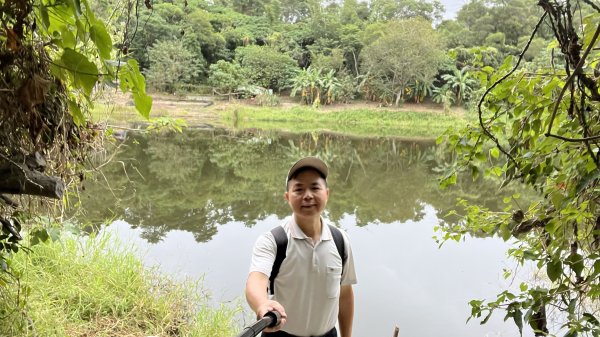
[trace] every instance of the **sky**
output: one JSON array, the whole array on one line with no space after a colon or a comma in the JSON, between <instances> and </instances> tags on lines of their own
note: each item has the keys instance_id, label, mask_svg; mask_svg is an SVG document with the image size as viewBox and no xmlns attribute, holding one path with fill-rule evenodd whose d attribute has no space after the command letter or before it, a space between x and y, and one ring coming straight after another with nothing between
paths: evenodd
<instances>
[{"instance_id":1,"label":"sky","mask_svg":"<svg viewBox=\"0 0 600 337\"><path fill-rule=\"evenodd\" d=\"M440 0L440 2L444 5L445 9L444 19L454 19L456 15L456 14L461 7L469 1L467 0Z\"/></svg>"}]
</instances>

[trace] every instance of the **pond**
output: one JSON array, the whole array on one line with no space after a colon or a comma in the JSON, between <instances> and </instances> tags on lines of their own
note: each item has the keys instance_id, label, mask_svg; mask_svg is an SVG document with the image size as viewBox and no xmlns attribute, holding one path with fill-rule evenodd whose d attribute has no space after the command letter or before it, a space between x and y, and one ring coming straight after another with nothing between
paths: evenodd
<instances>
[{"instance_id":1,"label":"pond","mask_svg":"<svg viewBox=\"0 0 600 337\"><path fill-rule=\"evenodd\" d=\"M129 134L110 161L94 179L86 182L80 201L84 212L78 218L93 223L107 223L106 230L141 247L145 263L176 277L202 279L205 287L211 291L213 303L240 303L249 312L243 296L252 246L259 235L284 221L291 211L283 198L287 170L299 157L316 154L330 165L329 184L331 191L325 217L348 233L352 243L359 283L354 287L356 303L354 333L356 337L391 337L395 326L400 327L400 336L436 337L441 336L514 336L519 332L511 321L503 322L501 313L495 314L487 325L481 325L475 320L465 323L470 313L469 300L491 298L509 283L502 278L502 268L512 267L505 257L506 243L498 239L468 238L462 243L447 243L440 248L434 239L434 226L444 225L444 215L454 209L457 197L475 200L492 208L502 207L502 198L493 184L466 184L444 191L438 188L438 169L444 166L444 157L431 141L414 141L391 138L358 138L329 133L290 134L258 131L190 130L180 133Z\"/></svg>"}]
</instances>

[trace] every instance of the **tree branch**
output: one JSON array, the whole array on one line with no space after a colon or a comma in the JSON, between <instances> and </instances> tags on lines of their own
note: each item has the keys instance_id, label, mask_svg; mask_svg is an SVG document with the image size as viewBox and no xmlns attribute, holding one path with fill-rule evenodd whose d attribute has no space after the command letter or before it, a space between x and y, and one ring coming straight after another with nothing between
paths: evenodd
<instances>
[{"instance_id":1,"label":"tree branch","mask_svg":"<svg viewBox=\"0 0 600 337\"><path fill-rule=\"evenodd\" d=\"M528 49L534 37L545 18L548 12L544 12L544 14L540 18L533 31L527 43L519 55L517 63L509 72L499 79L488 88L482 96L478 104L478 111L479 123L481 127L484 132L496 145L501 152L509 158L516 168L519 168L519 165L512 155L501 146L498 139L488 130L483 121L482 113L482 105L485 99L494 88L503 81L507 79L511 75L515 72L523 58L525 53Z\"/></svg>"},{"instance_id":2,"label":"tree branch","mask_svg":"<svg viewBox=\"0 0 600 337\"><path fill-rule=\"evenodd\" d=\"M579 74L582 67L589 53L593 47L600 33L600 23L596 29L596 30L588 47L580 59L575 68L569 77L566 81L558 97L552 113L546 134L547 138L551 136L552 126L558 110L558 108L567 89L575 76Z\"/></svg>"}]
</instances>

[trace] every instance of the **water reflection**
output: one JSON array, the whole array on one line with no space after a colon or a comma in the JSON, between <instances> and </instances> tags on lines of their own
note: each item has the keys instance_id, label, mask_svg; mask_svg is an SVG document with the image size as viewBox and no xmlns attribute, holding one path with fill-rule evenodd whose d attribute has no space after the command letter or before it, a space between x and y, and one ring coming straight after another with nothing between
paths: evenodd
<instances>
[{"instance_id":1,"label":"water reflection","mask_svg":"<svg viewBox=\"0 0 600 337\"><path fill-rule=\"evenodd\" d=\"M145 263L177 276L204 277L205 285L214 292L217 301L233 301L241 298L249 264L251 247L258 235L280 223L291 212L282 197L285 187L285 175L291 164L303 155L318 155L329 163L331 192L326 217L350 234L355 252L359 283L356 287L355 337L390 336L396 323L401 329L401 336L431 337L441 335L469 337L516 334L517 329L495 317L485 326L464 323L469 314L468 300L494 295L503 284L498 275L505 263L504 254L506 244L497 239L471 240L464 244L439 249L431 238L434 226L442 223L442 216L454 208L457 197L475 199L491 208L499 208L502 198L498 196L497 185L486 182L464 185L440 192L434 170L445 161L432 142L417 142L388 138L358 138L320 133L299 135L278 133L189 130L181 134L131 135L95 182L88 181L80 200L86 215L81 219L95 223L116 219L108 229L145 248Z\"/></svg>"},{"instance_id":2,"label":"water reflection","mask_svg":"<svg viewBox=\"0 0 600 337\"><path fill-rule=\"evenodd\" d=\"M431 142L417 142L386 138L354 138L329 134L311 134L299 135L253 132L216 131L212 130L148 135L134 134L121 146L114 162L103 169L103 176L97 176L98 183L86 184L87 189L81 201L88 220L98 222L110 218L119 218L143 229L143 237L151 242L158 242L170 230L191 231L198 242L207 242L215 235L220 224L238 220L250 226L270 215L285 217L290 212L282 197L286 170L301 156L316 155L324 159L331 168L329 183L332 188L327 217L336 224L346 214L355 215L357 226L398 221L419 221L424 216L424 205L429 204L441 215L454 208L457 197L486 201L492 208L498 201L495 184L465 184L461 187L443 191L438 190L437 175L431 171L444 160Z\"/></svg>"}]
</instances>

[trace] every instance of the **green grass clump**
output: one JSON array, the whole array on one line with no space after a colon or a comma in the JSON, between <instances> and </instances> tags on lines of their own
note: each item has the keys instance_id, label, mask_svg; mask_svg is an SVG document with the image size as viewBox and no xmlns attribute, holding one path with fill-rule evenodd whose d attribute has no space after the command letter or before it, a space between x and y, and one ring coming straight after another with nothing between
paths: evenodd
<instances>
[{"instance_id":1,"label":"green grass clump","mask_svg":"<svg viewBox=\"0 0 600 337\"><path fill-rule=\"evenodd\" d=\"M20 289L26 291L12 296L22 302L21 309L14 309L15 303L0 303L0 312L10 313L4 322L12 319L12 324L0 324L0 336L55 336L59 337L98 336L127 336L131 337L164 336L216 337L233 335L236 328L234 317L240 308L223 307L215 309L208 306L208 299L197 283L176 283L143 266L133 248L117 244L107 235L99 237L78 238L74 237L63 237L58 241L51 241L33 246L30 253L21 252L12 259L12 268L19 279Z\"/></svg>"}]
</instances>

